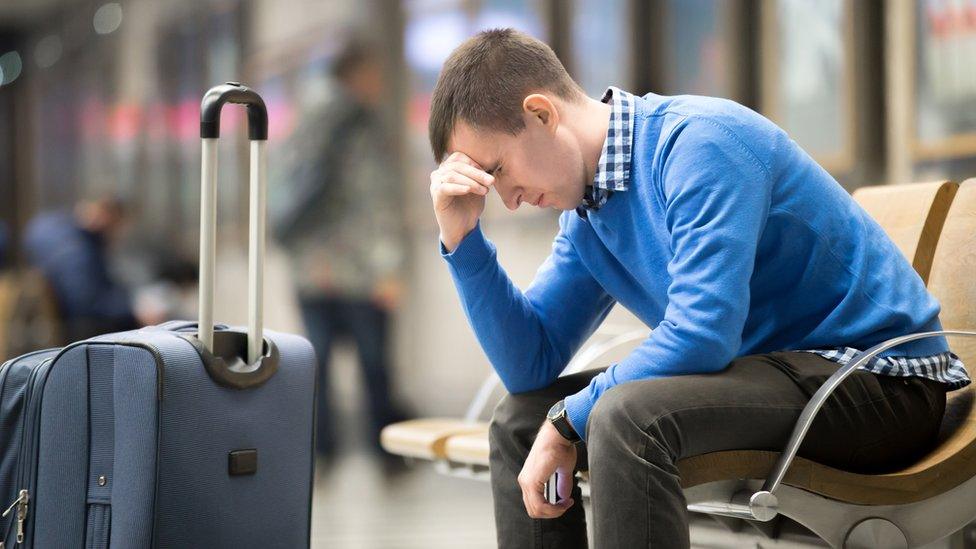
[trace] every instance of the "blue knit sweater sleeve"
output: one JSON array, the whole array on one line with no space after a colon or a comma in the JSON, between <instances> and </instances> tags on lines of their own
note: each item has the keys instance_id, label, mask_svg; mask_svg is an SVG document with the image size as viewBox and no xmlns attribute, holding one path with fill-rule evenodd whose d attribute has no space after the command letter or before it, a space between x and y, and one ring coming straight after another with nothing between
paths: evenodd
<instances>
[{"instance_id":1,"label":"blue knit sweater sleeve","mask_svg":"<svg viewBox=\"0 0 976 549\"><path fill-rule=\"evenodd\" d=\"M497 261L495 246L484 237L479 223L450 254L441 245L441 253L448 263L466 315L480 343L507 390L516 393L542 388L552 383L582 343L606 316L614 302L589 273L569 240L561 230L554 240L551 254L539 269L533 281L524 293L515 286Z\"/></svg>"},{"instance_id":2,"label":"blue knit sweater sleeve","mask_svg":"<svg viewBox=\"0 0 976 549\"><path fill-rule=\"evenodd\" d=\"M758 243L769 210L771 182L768 170L742 140L728 128L706 119L687 118L676 125L669 138L661 143L656 159L658 176L644 179L655 183L634 190L641 193L654 193L663 198L665 215L673 256L668 265L671 281L668 291L668 303L663 318L643 343L621 361L595 377L585 389L566 398L567 415L578 433L585 438L588 419L597 400L612 386L632 381L683 374L713 372L723 369L735 356L739 349L750 300L750 282Z\"/></svg>"}]
</instances>

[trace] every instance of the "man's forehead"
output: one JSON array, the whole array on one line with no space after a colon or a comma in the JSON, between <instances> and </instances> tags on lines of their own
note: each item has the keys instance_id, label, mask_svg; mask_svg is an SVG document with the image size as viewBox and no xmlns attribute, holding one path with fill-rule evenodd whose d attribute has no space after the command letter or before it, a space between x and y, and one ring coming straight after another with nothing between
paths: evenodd
<instances>
[{"instance_id":1,"label":"man's forehead","mask_svg":"<svg viewBox=\"0 0 976 549\"><path fill-rule=\"evenodd\" d=\"M464 153L485 168L490 168L490 164L497 161L500 154L500 141L496 132L479 130L464 122L457 122L448 143L448 154L457 151Z\"/></svg>"}]
</instances>

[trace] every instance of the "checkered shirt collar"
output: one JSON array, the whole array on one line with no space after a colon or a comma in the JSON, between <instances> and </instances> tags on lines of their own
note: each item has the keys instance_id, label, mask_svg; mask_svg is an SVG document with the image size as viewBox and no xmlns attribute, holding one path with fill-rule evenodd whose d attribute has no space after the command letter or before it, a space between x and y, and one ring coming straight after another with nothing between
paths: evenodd
<instances>
[{"instance_id":1,"label":"checkered shirt collar","mask_svg":"<svg viewBox=\"0 0 976 549\"><path fill-rule=\"evenodd\" d=\"M627 191L629 184L632 140L634 96L615 87L610 86L600 100L611 105L610 121L607 136L601 152L593 182L585 188L582 204L577 209L577 213L585 219L588 211L595 211L605 204L614 191Z\"/></svg>"}]
</instances>

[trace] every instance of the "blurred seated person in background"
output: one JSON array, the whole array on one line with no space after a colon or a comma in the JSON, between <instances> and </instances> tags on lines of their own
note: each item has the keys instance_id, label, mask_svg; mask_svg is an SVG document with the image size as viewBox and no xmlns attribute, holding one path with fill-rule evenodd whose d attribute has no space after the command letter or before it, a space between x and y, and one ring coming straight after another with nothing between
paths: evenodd
<instances>
[{"instance_id":1,"label":"blurred seated person in background","mask_svg":"<svg viewBox=\"0 0 976 549\"><path fill-rule=\"evenodd\" d=\"M143 253L146 270L137 282L129 276L133 307L137 318L143 319L146 323L157 324L171 320L193 319L197 318L198 294L198 274L199 268L196 259L184 256L167 246L160 246L136 240L135 243Z\"/></svg>"},{"instance_id":2,"label":"blurred seated person in background","mask_svg":"<svg viewBox=\"0 0 976 549\"><path fill-rule=\"evenodd\" d=\"M63 324L63 333L67 341L75 341L100 334L133 329L140 325L132 306L129 292L110 275L107 254L108 248L121 231L125 218L125 206L118 198L99 198L78 203L73 210L60 210L41 213L29 222L25 230L23 244L27 260L42 272L54 292ZM153 323L157 319L145 318L143 323Z\"/></svg>"},{"instance_id":3,"label":"blurred seated person in background","mask_svg":"<svg viewBox=\"0 0 976 549\"><path fill-rule=\"evenodd\" d=\"M368 402L371 445L389 471L403 462L383 452L379 444L379 432L385 425L404 418L391 399L389 376L389 317L400 301L403 219L394 153L381 120L380 108L387 92L381 57L374 45L353 39L339 53L332 68L335 84L331 98L303 118L288 146L282 175L288 198L276 224L276 234L290 256L304 323L319 359L316 447L319 457L327 460L335 456L337 447L328 375L332 342L339 337L349 337L356 343Z\"/></svg>"}]
</instances>

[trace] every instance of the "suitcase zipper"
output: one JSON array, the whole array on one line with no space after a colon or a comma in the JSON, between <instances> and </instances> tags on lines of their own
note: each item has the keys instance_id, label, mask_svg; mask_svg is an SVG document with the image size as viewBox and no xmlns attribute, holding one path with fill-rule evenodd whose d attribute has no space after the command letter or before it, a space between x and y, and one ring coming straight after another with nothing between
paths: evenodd
<instances>
[{"instance_id":1,"label":"suitcase zipper","mask_svg":"<svg viewBox=\"0 0 976 549\"><path fill-rule=\"evenodd\" d=\"M26 498L35 487L36 478L35 466L37 458L36 448L39 428L41 401L41 394L35 394L36 385L43 385L46 381L46 375L55 361L67 351L81 345L119 345L140 348L149 352L156 362L157 385L157 399L162 401L164 359L156 346L151 344L131 341L110 341L84 340L64 347L32 352L19 358L56 350L54 356L41 361L31 372L29 376L23 421L22 439L16 477L18 486L27 486L18 492ZM17 545L26 537L25 526L29 504L29 500L25 499L18 510L18 528ZM4 540L0 540L0 549L5 549ZM21 496L14 504L21 501ZM42 392L42 387L36 389Z\"/></svg>"},{"instance_id":2,"label":"suitcase zipper","mask_svg":"<svg viewBox=\"0 0 976 549\"><path fill-rule=\"evenodd\" d=\"M23 468L26 466L24 460L25 455L24 451L28 438L27 428L31 409L30 402L33 391L33 386L36 373L53 360L54 355L31 365L26 365L30 370L25 385L26 392L24 400L21 422L20 444L18 450L17 466L14 472L14 487L23 487ZM2 513L2 518L6 518L13 509L17 510L16 518L17 530L16 543L19 544L23 542L25 535L24 528L29 507L29 489L19 488L17 499ZM44 354L57 354L59 347L35 351L7 361L0 368L0 373L5 377L17 362ZM9 540L0 540L0 549L3 549ZM5 530L9 535L13 520Z\"/></svg>"},{"instance_id":3,"label":"suitcase zipper","mask_svg":"<svg viewBox=\"0 0 976 549\"><path fill-rule=\"evenodd\" d=\"M55 356L43 360L32 370L27 383L27 394L25 400L25 412L23 418L21 453L18 462L17 486L21 486L18 498L14 503L17 507L17 514L16 518L17 526L16 545L23 543L25 536L24 528L29 508L29 494L34 482L34 467L36 460L36 452L34 448L36 444L36 431L39 426L40 395L36 393L37 378L49 369L55 358L60 354L60 350ZM8 510L3 516L10 514Z\"/></svg>"},{"instance_id":4,"label":"suitcase zipper","mask_svg":"<svg viewBox=\"0 0 976 549\"><path fill-rule=\"evenodd\" d=\"M46 375L55 361L67 351L76 347L87 344L102 345L119 345L140 348L149 352L153 357L156 363L157 391L157 400L163 400L164 360L158 348L153 344L131 341L113 341L83 340L64 347L39 350L23 355L0 365L0 373L9 368L13 362L50 351L57 351L53 356L43 360L33 367L28 377L22 424L21 442L15 477L17 482L13 486L22 486L17 499L10 508L17 506L17 544L21 544L26 537L26 524L29 507L29 492L35 488L36 445L38 436L41 401L41 394L35 395L35 389L42 391L37 385L43 385L46 380ZM5 540L0 540L0 549L5 549ZM1 517L5 517L10 513L5 512ZM157 447L157 465L158 463L158 445Z\"/></svg>"},{"instance_id":5,"label":"suitcase zipper","mask_svg":"<svg viewBox=\"0 0 976 549\"><path fill-rule=\"evenodd\" d=\"M1 514L4 519L15 507L17 511L16 519L17 523L16 544L21 544L24 540L24 525L29 505L29 492L25 489L20 489L18 498ZM0 549L3 548L2 542L0 542Z\"/></svg>"}]
</instances>

